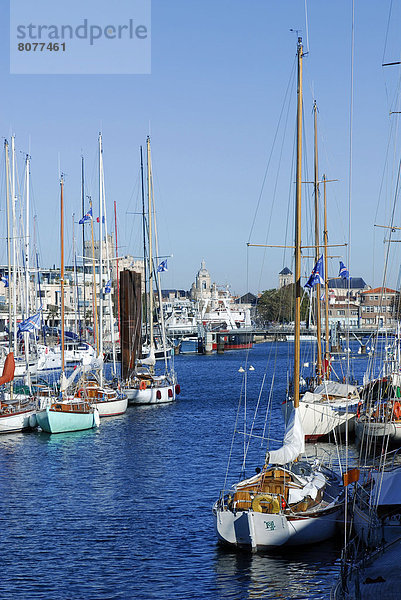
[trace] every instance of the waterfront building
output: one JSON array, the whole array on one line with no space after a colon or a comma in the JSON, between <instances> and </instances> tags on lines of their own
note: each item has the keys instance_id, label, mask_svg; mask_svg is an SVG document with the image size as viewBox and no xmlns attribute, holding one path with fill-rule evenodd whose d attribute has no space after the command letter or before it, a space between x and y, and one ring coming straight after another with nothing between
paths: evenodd
<instances>
[{"instance_id":1,"label":"waterfront building","mask_svg":"<svg viewBox=\"0 0 401 600\"><path fill-rule=\"evenodd\" d=\"M361 327L373 328L380 327L387 328L394 327L396 321L398 298L398 292L393 289L385 287L379 287L361 292L360 297L361 321Z\"/></svg>"},{"instance_id":2,"label":"waterfront building","mask_svg":"<svg viewBox=\"0 0 401 600\"><path fill-rule=\"evenodd\" d=\"M294 283L294 276L290 269L288 267L284 267L282 271L279 274L279 284L278 288L280 289L283 287L291 284Z\"/></svg>"}]
</instances>

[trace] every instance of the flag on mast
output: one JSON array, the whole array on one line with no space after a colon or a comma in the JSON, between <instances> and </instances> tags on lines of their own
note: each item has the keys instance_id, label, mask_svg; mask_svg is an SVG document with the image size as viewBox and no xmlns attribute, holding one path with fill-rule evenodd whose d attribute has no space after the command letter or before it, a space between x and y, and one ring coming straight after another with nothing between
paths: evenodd
<instances>
[{"instance_id":1,"label":"flag on mast","mask_svg":"<svg viewBox=\"0 0 401 600\"><path fill-rule=\"evenodd\" d=\"M167 259L166 259L162 261L157 268L157 272L161 272L168 271L167 263Z\"/></svg>"},{"instance_id":2,"label":"flag on mast","mask_svg":"<svg viewBox=\"0 0 401 600\"><path fill-rule=\"evenodd\" d=\"M316 263L308 280L304 287L307 288L312 289L315 285L319 284L324 285L325 282L324 277L323 254Z\"/></svg>"},{"instance_id":3,"label":"flag on mast","mask_svg":"<svg viewBox=\"0 0 401 600\"><path fill-rule=\"evenodd\" d=\"M79 220L79 224L82 224L88 221L92 220L92 206L85 215Z\"/></svg>"},{"instance_id":4,"label":"flag on mast","mask_svg":"<svg viewBox=\"0 0 401 600\"><path fill-rule=\"evenodd\" d=\"M349 280L350 278L349 272L342 261L340 261L339 277L343 278L341 279Z\"/></svg>"}]
</instances>

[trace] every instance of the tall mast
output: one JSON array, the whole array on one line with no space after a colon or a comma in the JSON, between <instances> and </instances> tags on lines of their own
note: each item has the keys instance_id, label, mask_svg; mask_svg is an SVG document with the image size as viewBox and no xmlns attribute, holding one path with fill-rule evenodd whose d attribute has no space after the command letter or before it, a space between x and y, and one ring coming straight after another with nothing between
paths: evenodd
<instances>
[{"instance_id":1,"label":"tall mast","mask_svg":"<svg viewBox=\"0 0 401 600\"><path fill-rule=\"evenodd\" d=\"M145 322L147 325L147 277L146 254L146 229L145 206L144 179L143 164L143 158L142 145L140 148L141 180L141 185L142 207L142 217L143 239L143 246L144 268L144 285L145 283L144 292L144 308ZM148 332L146 327L145 335L147 338Z\"/></svg>"},{"instance_id":2,"label":"tall mast","mask_svg":"<svg viewBox=\"0 0 401 600\"><path fill-rule=\"evenodd\" d=\"M61 189L60 202L60 239L61 261L60 279L61 285L61 321L60 325L61 331L61 366L62 376L64 373L65 368L64 351L64 207L63 188L64 184L63 179L63 175L61 175L60 185Z\"/></svg>"},{"instance_id":3,"label":"tall mast","mask_svg":"<svg viewBox=\"0 0 401 600\"><path fill-rule=\"evenodd\" d=\"M86 338L86 300L85 277L85 270L86 266L85 257L85 221L82 224L82 250L83 280L83 330L84 338ZM81 192L82 214L82 219L85 214L85 205L84 182L84 158L85 157L81 156ZM81 337L81 331L80 333L80 339Z\"/></svg>"},{"instance_id":4,"label":"tall mast","mask_svg":"<svg viewBox=\"0 0 401 600\"><path fill-rule=\"evenodd\" d=\"M325 282L325 371L324 375L325 379L329 379L329 361L330 357L329 338L329 323L328 304L329 300L328 296L329 290L328 284L328 280L327 249L328 240L327 221L327 213L326 190L326 175L323 175L324 191L324 260Z\"/></svg>"},{"instance_id":5,"label":"tall mast","mask_svg":"<svg viewBox=\"0 0 401 600\"><path fill-rule=\"evenodd\" d=\"M76 254L75 241L75 225L74 223L75 219L75 215L73 212L72 217L72 242L73 266L73 275L74 273L73 282L73 286L74 310L75 332L78 332L78 323L81 324L80 305L78 291L77 268Z\"/></svg>"},{"instance_id":6,"label":"tall mast","mask_svg":"<svg viewBox=\"0 0 401 600\"><path fill-rule=\"evenodd\" d=\"M103 155L102 157L101 165L102 183L102 221L104 220L105 249L106 251L106 281L111 281L110 254L107 221L107 216L105 196L104 165L103 167ZM116 376L116 354L115 345L114 328L113 307L111 291L108 294L109 321L110 327L110 338L112 346L113 366L113 375ZM101 369L100 374L101 386L103 383L103 369ZM105 294L103 286L101 289L101 295ZM103 323L101 322L101 328Z\"/></svg>"},{"instance_id":7,"label":"tall mast","mask_svg":"<svg viewBox=\"0 0 401 600\"><path fill-rule=\"evenodd\" d=\"M29 260L30 246L30 235L29 222L30 202L30 158L28 154L26 156L26 214L25 237L25 275L26 297L26 304L25 308L26 312L26 319L30 313L29 301L30 295L29 289L30 283L30 264Z\"/></svg>"},{"instance_id":8,"label":"tall mast","mask_svg":"<svg viewBox=\"0 0 401 600\"><path fill-rule=\"evenodd\" d=\"M297 105L297 149L296 172L296 204L295 227L295 324L294 363L294 407L298 409L299 403L300 360L300 315L301 293L301 192L302 170L302 65L303 53L302 38L299 36L297 49L298 63Z\"/></svg>"},{"instance_id":9,"label":"tall mast","mask_svg":"<svg viewBox=\"0 0 401 600\"><path fill-rule=\"evenodd\" d=\"M99 346L98 329L97 325L98 321L97 316L97 304L96 281L96 269L95 254L94 239L93 216L93 212L92 210L91 225L91 234L92 256L92 263L93 285L93 289L92 293L93 301L93 327L94 343L96 346L97 353L99 356ZM90 199L90 209L92 209L92 202Z\"/></svg>"},{"instance_id":10,"label":"tall mast","mask_svg":"<svg viewBox=\"0 0 401 600\"><path fill-rule=\"evenodd\" d=\"M12 305L11 294L12 286L16 284L11 279L11 254L10 231L11 231L10 224L10 196L9 173L10 169L9 160L9 148L7 140L5 140L5 147L6 191L7 217L7 244L8 266L8 314L9 320L8 324L9 330L9 352L12 352ZM13 380L10 383L10 398L12 401L13 395ZM16 330L13 331L14 337L16 337Z\"/></svg>"},{"instance_id":11,"label":"tall mast","mask_svg":"<svg viewBox=\"0 0 401 600\"><path fill-rule=\"evenodd\" d=\"M117 222L116 205L116 201L114 201L114 209L115 231L115 240L116 262L116 270L117 292L117 312L118 330L119 340L121 343L120 320L120 293L119 270L118 250L117 231Z\"/></svg>"},{"instance_id":12,"label":"tall mast","mask_svg":"<svg viewBox=\"0 0 401 600\"><path fill-rule=\"evenodd\" d=\"M26 307L25 305L26 314L25 318L28 318L30 314L30 262L29 258L30 250L30 225L29 221L30 205L30 158L28 154L26 156L26 212L25 240L25 277L26 299ZM27 371L29 374L29 339L30 335L29 332L24 332L24 343Z\"/></svg>"},{"instance_id":13,"label":"tall mast","mask_svg":"<svg viewBox=\"0 0 401 600\"><path fill-rule=\"evenodd\" d=\"M319 224L319 190L318 167L318 156L317 133L317 105L315 100L313 107L314 113L314 185L315 207L315 264L320 257ZM322 381L322 359L321 336L321 303L320 299L321 293L321 288L320 283L317 283L316 288L316 310L317 342L317 362L316 366L317 382L320 385Z\"/></svg>"},{"instance_id":14,"label":"tall mast","mask_svg":"<svg viewBox=\"0 0 401 600\"><path fill-rule=\"evenodd\" d=\"M9 329L9 352L13 351L12 350L12 311L11 290L14 283L11 280L11 244L10 235L11 231L10 222L10 197L9 174L9 149L8 142L9 141L5 140L5 166L6 188L7 221L7 245L8 267L8 303L9 321L8 325ZM15 334L15 330L13 333Z\"/></svg>"},{"instance_id":15,"label":"tall mast","mask_svg":"<svg viewBox=\"0 0 401 600\"><path fill-rule=\"evenodd\" d=\"M99 348L100 356L103 356L103 177L102 134L99 132L99 328L98 332L99 340Z\"/></svg>"},{"instance_id":16,"label":"tall mast","mask_svg":"<svg viewBox=\"0 0 401 600\"><path fill-rule=\"evenodd\" d=\"M11 172L12 176L11 181L11 201L12 223L12 258L11 262L12 266L12 273L14 280L12 287L12 295L13 297L12 302L13 332L17 331L17 317L16 313L17 309L17 294L16 283L17 279L16 266L16 198L15 171L16 171L15 158L15 136L11 136L11 149L12 153L11 160ZM17 337L15 334L14 339L14 343L13 347L15 356L17 353ZM11 285L9 286L11 291Z\"/></svg>"},{"instance_id":17,"label":"tall mast","mask_svg":"<svg viewBox=\"0 0 401 600\"><path fill-rule=\"evenodd\" d=\"M148 195L148 225L149 247L149 337L149 341L150 351L152 351L154 342L153 335L153 267L152 263L153 259L152 250L152 197L153 193L152 176L151 165L150 142L150 138L148 135L147 140L147 173Z\"/></svg>"}]
</instances>

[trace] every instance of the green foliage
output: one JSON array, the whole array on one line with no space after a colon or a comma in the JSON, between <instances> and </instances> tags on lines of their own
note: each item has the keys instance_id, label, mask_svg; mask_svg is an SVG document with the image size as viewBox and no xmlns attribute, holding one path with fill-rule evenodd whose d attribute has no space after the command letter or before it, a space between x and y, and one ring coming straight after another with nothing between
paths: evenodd
<instances>
[{"instance_id":1,"label":"green foliage","mask_svg":"<svg viewBox=\"0 0 401 600\"><path fill-rule=\"evenodd\" d=\"M257 307L258 316L265 321L271 321L283 323L293 322L294 318L294 304L295 284L291 284L278 289L272 289L264 291L259 299ZM301 303L301 320L305 320L307 316L309 308L309 295L303 295Z\"/></svg>"}]
</instances>

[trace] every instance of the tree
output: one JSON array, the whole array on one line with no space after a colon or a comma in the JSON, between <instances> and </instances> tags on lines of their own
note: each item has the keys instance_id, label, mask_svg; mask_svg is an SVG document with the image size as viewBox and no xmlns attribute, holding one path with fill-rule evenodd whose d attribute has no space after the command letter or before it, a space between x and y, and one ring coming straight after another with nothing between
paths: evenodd
<instances>
[{"instance_id":1,"label":"tree","mask_svg":"<svg viewBox=\"0 0 401 600\"><path fill-rule=\"evenodd\" d=\"M258 301L257 310L259 317L266 321L274 321L282 323L292 322L294 319L294 291L295 284L291 284L277 289L272 289L264 291ZM309 309L309 295L304 295L301 300L301 320L305 319Z\"/></svg>"}]
</instances>

